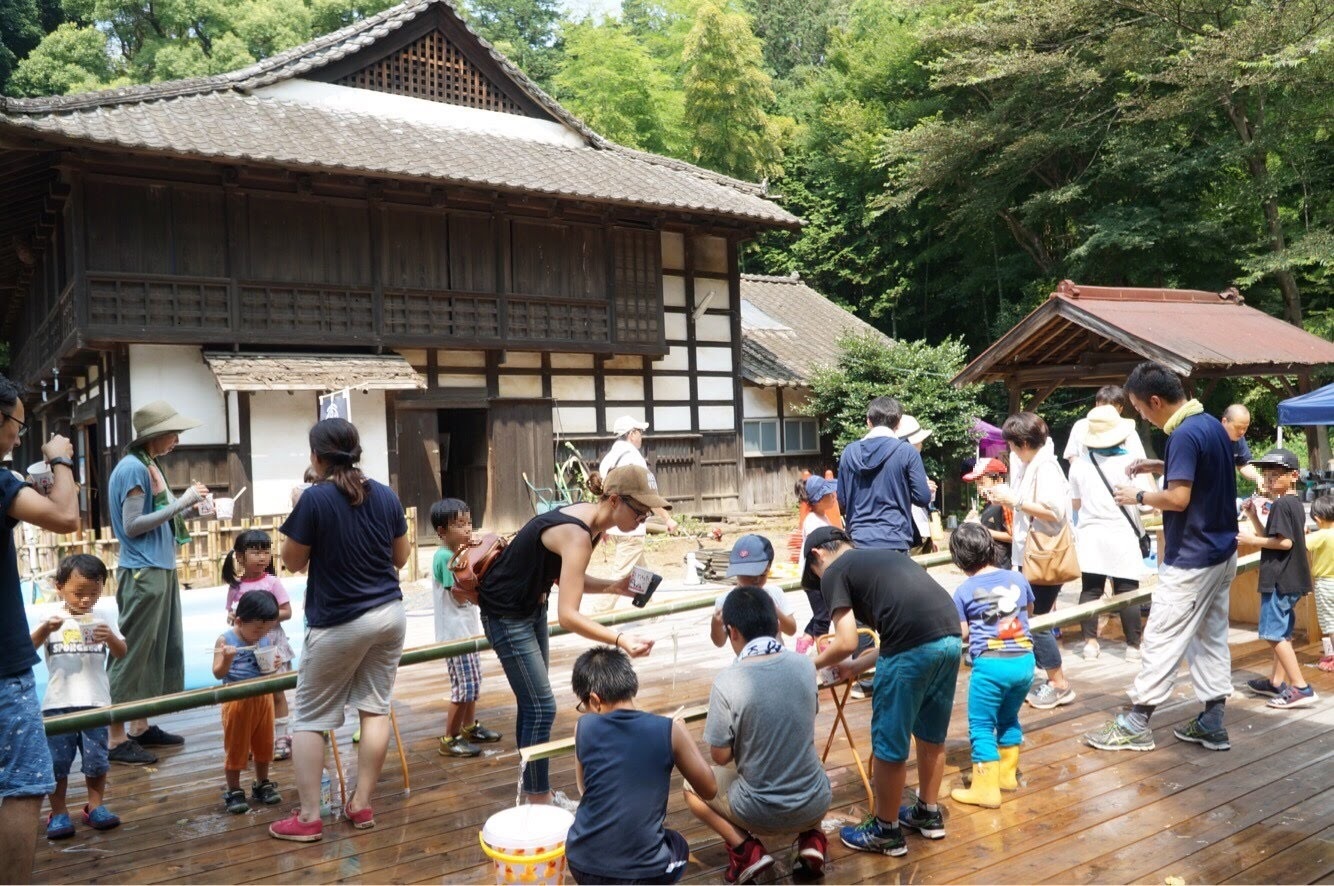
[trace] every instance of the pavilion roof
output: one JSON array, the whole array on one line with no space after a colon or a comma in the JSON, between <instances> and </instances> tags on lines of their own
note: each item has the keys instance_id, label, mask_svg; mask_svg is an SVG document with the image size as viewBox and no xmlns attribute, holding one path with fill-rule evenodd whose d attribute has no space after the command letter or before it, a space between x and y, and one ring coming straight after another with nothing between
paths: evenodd
<instances>
[{"instance_id":1,"label":"pavilion roof","mask_svg":"<svg viewBox=\"0 0 1334 886\"><path fill-rule=\"evenodd\" d=\"M1082 286L1064 280L1050 297L956 375L955 383L1002 381L1023 386L1064 385L1095 386L1123 379L1131 367L1144 359L1154 360L1187 377L1219 377L1297 374L1318 366L1334 364L1334 344L1248 305L1234 288L1220 293L1190 290Z\"/></svg>"}]
</instances>

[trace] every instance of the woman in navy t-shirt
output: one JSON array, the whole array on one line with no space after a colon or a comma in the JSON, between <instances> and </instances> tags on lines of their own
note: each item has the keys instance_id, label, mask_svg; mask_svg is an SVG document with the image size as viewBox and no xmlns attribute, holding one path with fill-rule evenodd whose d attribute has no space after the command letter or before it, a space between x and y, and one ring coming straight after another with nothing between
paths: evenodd
<instances>
[{"instance_id":1,"label":"woman in navy t-shirt","mask_svg":"<svg viewBox=\"0 0 1334 886\"><path fill-rule=\"evenodd\" d=\"M387 752L391 693L403 647L406 624L398 573L412 552L403 507L394 491L367 477L356 466L362 453L356 428L344 419L324 419L310 431L311 462L321 480L303 493L281 530L285 537L282 560L290 571L310 567L304 602L307 630L300 662L293 717L293 760L301 806L292 816L269 827L273 837L307 843L321 838L320 779L324 756L322 733L342 725L345 705L352 705L360 714L361 736L357 784L343 811L354 826L362 829L374 826L370 800Z\"/></svg>"}]
</instances>

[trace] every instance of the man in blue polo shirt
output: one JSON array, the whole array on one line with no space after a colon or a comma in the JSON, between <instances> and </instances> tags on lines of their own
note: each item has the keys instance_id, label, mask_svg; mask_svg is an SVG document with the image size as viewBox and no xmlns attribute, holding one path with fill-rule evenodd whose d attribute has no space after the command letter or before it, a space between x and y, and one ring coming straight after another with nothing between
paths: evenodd
<instances>
[{"instance_id":1,"label":"man in blue polo shirt","mask_svg":"<svg viewBox=\"0 0 1334 886\"><path fill-rule=\"evenodd\" d=\"M1116 486L1115 499L1122 506L1147 505L1163 511L1164 545L1150 616L1143 632L1141 669L1129 691L1132 709L1084 736L1089 745L1104 750L1152 751L1154 743L1148 721L1156 706L1169 699L1181 659L1187 658L1196 695L1206 708L1195 720L1173 730L1176 737L1211 750L1229 750L1230 742L1223 724L1224 705L1232 690L1228 628L1229 590L1236 573L1236 495L1232 441L1220 422L1205 413L1199 401L1187 398L1181 380L1163 365L1144 361L1133 370L1124 386L1139 415L1168 434L1161 461L1143 459L1132 463L1127 473L1161 473L1165 489L1148 492L1128 483Z\"/></svg>"}]
</instances>

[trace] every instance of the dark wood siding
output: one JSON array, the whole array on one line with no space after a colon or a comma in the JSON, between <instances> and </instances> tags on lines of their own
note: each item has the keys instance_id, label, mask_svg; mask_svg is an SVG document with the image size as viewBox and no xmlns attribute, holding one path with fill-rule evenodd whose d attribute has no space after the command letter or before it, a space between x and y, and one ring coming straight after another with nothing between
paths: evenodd
<instances>
[{"instance_id":1,"label":"dark wood siding","mask_svg":"<svg viewBox=\"0 0 1334 886\"><path fill-rule=\"evenodd\" d=\"M495 531L513 531L534 515L529 493L522 476L523 471L538 486L548 486L554 473L552 414L551 400L492 400L489 407L488 418L490 489L488 501L487 527Z\"/></svg>"},{"instance_id":2,"label":"dark wood siding","mask_svg":"<svg viewBox=\"0 0 1334 886\"><path fill-rule=\"evenodd\" d=\"M249 235L247 252L249 263L246 276L252 280L366 286L371 283L368 215L366 205L341 202L318 202L252 194L247 197Z\"/></svg>"}]
</instances>

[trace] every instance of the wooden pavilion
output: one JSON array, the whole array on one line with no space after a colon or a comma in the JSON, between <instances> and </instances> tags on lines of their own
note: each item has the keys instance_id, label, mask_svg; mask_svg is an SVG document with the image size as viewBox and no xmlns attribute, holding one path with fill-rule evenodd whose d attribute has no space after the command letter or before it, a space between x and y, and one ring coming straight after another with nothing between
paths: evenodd
<instances>
[{"instance_id":1,"label":"wooden pavilion","mask_svg":"<svg viewBox=\"0 0 1334 886\"><path fill-rule=\"evenodd\" d=\"M1136 364L1146 359L1158 361L1184 377L1196 396L1204 399L1222 377L1254 377L1282 398L1311 390L1313 370L1334 364L1334 344L1245 304L1236 288L1217 293L1189 290L1083 286L1064 280L1048 300L1010 329L955 377L954 383L1003 382L1009 391L1009 412L1036 408L1059 387L1092 387L1121 382Z\"/></svg>"},{"instance_id":2,"label":"wooden pavilion","mask_svg":"<svg viewBox=\"0 0 1334 886\"><path fill-rule=\"evenodd\" d=\"M219 490L250 487L237 515L282 512L306 462L305 439L320 392L350 387L352 418L362 431L368 473L403 490L405 504L423 506L446 493L467 498L478 521L505 530L532 514L521 471L540 481L553 475L555 440L605 452L615 417L629 413L652 424L648 453L665 494L679 506L718 513L741 506L743 477L738 246L761 230L800 224L755 185L611 143L570 114L466 26L449 0L412 0L242 70L213 76L62 97L0 100L0 322L10 349L9 375L39 398L32 411L40 431L72 431L86 487L85 526L104 518L99 483L129 439L134 408L161 397L204 422L166 464L175 485L195 477Z\"/></svg>"}]
</instances>

